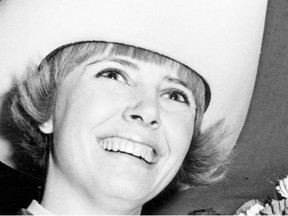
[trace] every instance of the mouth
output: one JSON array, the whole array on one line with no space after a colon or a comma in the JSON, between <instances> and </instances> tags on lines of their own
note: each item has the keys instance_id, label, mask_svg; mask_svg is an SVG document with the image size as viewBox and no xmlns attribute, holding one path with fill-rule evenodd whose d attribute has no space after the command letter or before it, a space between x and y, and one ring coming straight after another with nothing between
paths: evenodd
<instances>
[{"instance_id":1,"label":"mouth","mask_svg":"<svg viewBox=\"0 0 288 216\"><path fill-rule=\"evenodd\" d=\"M155 161L156 157L154 149L149 146L146 145L141 143L132 141L124 138L116 137L108 137L110 138L98 139L98 142L100 146L103 150L115 153L122 153L130 155L144 161L145 163L149 164L153 164Z\"/></svg>"}]
</instances>

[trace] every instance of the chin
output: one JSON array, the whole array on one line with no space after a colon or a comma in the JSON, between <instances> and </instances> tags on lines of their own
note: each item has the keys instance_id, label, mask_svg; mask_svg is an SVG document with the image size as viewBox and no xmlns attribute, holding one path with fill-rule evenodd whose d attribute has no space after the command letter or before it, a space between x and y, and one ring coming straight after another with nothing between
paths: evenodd
<instances>
[{"instance_id":1,"label":"chin","mask_svg":"<svg viewBox=\"0 0 288 216\"><path fill-rule=\"evenodd\" d=\"M145 203L157 195L155 192L156 190L150 187L151 184L144 184L143 182L131 181L131 179L127 180L122 180L122 181L118 179L117 183L113 183L113 187L112 188L111 186L109 191L113 191L114 196L119 198L122 199L126 199L127 201L131 201L135 202L139 204L143 204Z\"/></svg>"}]
</instances>

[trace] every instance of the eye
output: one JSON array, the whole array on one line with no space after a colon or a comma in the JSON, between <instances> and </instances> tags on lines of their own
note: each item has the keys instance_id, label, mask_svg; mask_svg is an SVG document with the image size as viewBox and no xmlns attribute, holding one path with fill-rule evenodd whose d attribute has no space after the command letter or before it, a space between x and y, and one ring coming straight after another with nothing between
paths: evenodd
<instances>
[{"instance_id":1,"label":"eye","mask_svg":"<svg viewBox=\"0 0 288 216\"><path fill-rule=\"evenodd\" d=\"M169 89L165 91L162 95L164 98L172 100L177 102L184 103L188 105L190 105L190 104L187 94L182 91L178 89Z\"/></svg>"},{"instance_id":2,"label":"eye","mask_svg":"<svg viewBox=\"0 0 288 216\"><path fill-rule=\"evenodd\" d=\"M127 79L123 72L117 69L106 69L102 71L100 71L100 72L96 74L96 78L101 78L101 77L114 80L125 83L127 83Z\"/></svg>"}]
</instances>

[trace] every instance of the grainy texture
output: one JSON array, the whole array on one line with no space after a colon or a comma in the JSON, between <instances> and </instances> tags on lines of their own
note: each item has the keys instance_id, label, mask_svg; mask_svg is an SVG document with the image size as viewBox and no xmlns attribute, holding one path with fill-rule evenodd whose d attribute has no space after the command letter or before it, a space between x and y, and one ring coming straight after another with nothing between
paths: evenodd
<instances>
[{"instance_id":1,"label":"grainy texture","mask_svg":"<svg viewBox=\"0 0 288 216\"><path fill-rule=\"evenodd\" d=\"M231 165L231 170L226 180L210 188L196 189L191 189L183 192L174 197L165 205L156 211L157 214L186 214L192 210L212 208L217 212L223 214L232 214L246 201L254 198L263 199L267 196L275 192L275 184L279 178L282 178L288 174L288 1L284 0L270 0L268 4L267 16L263 42L262 52L259 65L257 79L249 113L245 125L236 145L234 159Z\"/></svg>"},{"instance_id":2,"label":"grainy texture","mask_svg":"<svg viewBox=\"0 0 288 216\"><path fill-rule=\"evenodd\" d=\"M246 123L237 144L235 148L235 157L231 165L231 170L226 180L210 188L204 188L190 189L173 196L170 201L156 209L151 213L162 214L187 214L188 212L197 211L204 209L212 209L221 214L233 214L243 204L247 201L254 198L263 199L275 191L275 184L279 178L281 178L288 174L288 95L288 0L270 0L269 3L262 52L255 89ZM27 192L23 184L21 185L22 178L12 185L5 185L5 187L15 188L15 184L20 187L19 191L23 191ZM35 196L35 191L31 190L31 195L27 194L27 199ZM12 210L16 210L14 206L10 206ZM18 207L23 205L20 201ZM29 203L29 199L24 202Z\"/></svg>"}]
</instances>

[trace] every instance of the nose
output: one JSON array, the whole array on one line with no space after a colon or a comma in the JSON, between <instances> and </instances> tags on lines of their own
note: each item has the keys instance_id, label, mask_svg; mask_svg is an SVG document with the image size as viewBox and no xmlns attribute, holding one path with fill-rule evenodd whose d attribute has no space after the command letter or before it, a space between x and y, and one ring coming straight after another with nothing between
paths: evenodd
<instances>
[{"instance_id":1,"label":"nose","mask_svg":"<svg viewBox=\"0 0 288 216\"><path fill-rule=\"evenodd\" d=\"M142 125L153 129L157 129L161 126L161 122L159 114L159 107L158 103L156 99L147 99L142 98L144 99L139 100L136 102L131 104L127 107L123 113L123 117L126 121L131 122L137 122Z\"/></svg>"}]
</instances>

